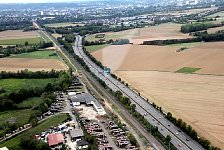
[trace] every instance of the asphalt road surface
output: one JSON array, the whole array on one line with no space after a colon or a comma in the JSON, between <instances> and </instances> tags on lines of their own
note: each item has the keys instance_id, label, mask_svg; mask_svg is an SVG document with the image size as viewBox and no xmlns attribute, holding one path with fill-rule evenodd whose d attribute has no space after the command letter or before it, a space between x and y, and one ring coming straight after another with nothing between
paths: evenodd
<instances>
[{"instance_id":1,"label":"asphalt road surface","mask_svg":"<svg viewBox=\"0 0 224 150\"><path fill-rule=\"evenodd\" d=\"M107 86L111 88L114 92L118 90L122 92L125 95L130 98L131 102L136 104L136 111L145 116L149 123L153 125L157 126L160 133L165 136L170 135L172 139L171 142L174 146L181 150L205 150L199 144L174 125L168 120L157 110L148 102L146 100L131 89L109 75L104 75L103 73L103 69L102 69L89 59L83 51L82 46L82 37L77 35L76 39L75 46L73 46L74 52L77 55L82 58L89 67L91 71L107 84Z\"/></svg>"}]
</instances>

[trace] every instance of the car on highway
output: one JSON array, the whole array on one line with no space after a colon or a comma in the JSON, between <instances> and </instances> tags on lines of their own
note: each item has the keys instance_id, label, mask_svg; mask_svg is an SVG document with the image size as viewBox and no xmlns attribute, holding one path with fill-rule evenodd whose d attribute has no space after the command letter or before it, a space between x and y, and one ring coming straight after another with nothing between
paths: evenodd
<instances>
[{"instance_id":1,"label":"car on highway","mask_svg":"<svg viewBox=\"0 0 224 150\"><path fill-rule=\"evenodd\" d=\"M176 132L176 136L177 135L180 133Z\"/></svg>"}]
</instances>

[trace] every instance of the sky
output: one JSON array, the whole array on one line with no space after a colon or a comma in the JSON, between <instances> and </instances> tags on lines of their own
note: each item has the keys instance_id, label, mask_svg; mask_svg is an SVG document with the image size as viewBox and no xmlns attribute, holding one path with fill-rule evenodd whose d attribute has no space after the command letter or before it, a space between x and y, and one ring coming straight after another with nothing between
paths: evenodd
<instances>
[{"instance_id":1,"label":"sky","mask_svg":"<svg viewBox=\"0 0 224 150\"><path fill-rule=\"evenodd\" d=\"M64 2L79 1L87 1L85 0L0 0L0 3L40 3L55 2Z\"/></svg>"}]
</instances>

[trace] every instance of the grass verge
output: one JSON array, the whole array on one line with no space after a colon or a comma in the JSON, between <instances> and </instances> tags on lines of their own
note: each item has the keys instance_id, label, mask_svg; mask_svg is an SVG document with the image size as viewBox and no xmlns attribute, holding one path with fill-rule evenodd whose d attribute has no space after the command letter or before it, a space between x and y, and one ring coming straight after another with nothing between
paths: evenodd
<instances>
[{"instance_id":1,"label":"grass verge","mask_svg":"<svg viewBox=\"0 0 224 150\"><path fill-rule=\"evenodd\" d=\"M97 45L85 46L86 50L90 53L92 53L96 51L100 50L108 46L110 44L105 44L101 45Z\"/></svg>"}]
</instances>

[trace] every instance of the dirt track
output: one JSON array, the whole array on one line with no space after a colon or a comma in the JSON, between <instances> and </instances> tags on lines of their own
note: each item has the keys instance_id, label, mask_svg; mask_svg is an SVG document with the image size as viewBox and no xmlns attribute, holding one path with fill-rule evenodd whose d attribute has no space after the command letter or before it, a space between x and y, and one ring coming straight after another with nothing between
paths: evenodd
<instances>
[{"instance_id":1,"label":"dirt track","mask_svg":"<svg viewBox=\"0 0 224 150\"><path fill-rule=\"evenodd\" d=\"M175 73L166 72L146 71L120 71L115 73L123 79L136 88L140 90L143 95L149 98L164 109L164 110L172 112L176 116L183 119L186 122L192 125L199 133L207 138L213 143L221 148L224 147L224 99L223 101L224 93L224 76L199 75Z\"/></svg>"},{"instance_id":2,"label":"dirt track","mask_svg":"<svg viewBox=\"0 0 224 150\"><path fill-rule=\"evenodd\" d=\"M56 70L67 70L66 66L60 61L59 60L51 59L41 59L23 58L0 58L0 71L15 71L27 69L33 71L37 71L42 70L49 71L53 69Z\"/></svg>"}]
</instances>

